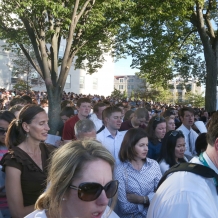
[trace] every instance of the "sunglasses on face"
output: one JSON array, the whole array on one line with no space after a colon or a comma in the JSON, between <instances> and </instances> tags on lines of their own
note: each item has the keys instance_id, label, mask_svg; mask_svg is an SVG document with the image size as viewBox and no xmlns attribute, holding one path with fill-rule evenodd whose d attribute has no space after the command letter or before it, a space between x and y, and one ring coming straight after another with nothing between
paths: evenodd
<instances>
[{"instance_id":1,"label":"sunglasses on face","mask_svg":"<svg viewBox=\"0 0 218 218\"><path fill-rule=\"evenodd\" d=\"M177 131L176 129L174 132L173 130L170 134L171 137L171 135L175 137L175 136L179 135L178 134L183 136L183 132L179 130Z\"/></svg>"},{"instance_id":2,"label":"sunglasses on face","mask_svg":"<svg viewBox=\"0 0 218 218\"><path fill-rule=\"evenodd\" d=\"M92 183L88 182L82 183L77 187L73 185L70 185L70 188L73 189L78 190L78 198L84 201L92 201L96 200L101 194L104 189L107 197L107 198L111 198L116 194L118 187L119 182L116 180L114 180L109 182L103 187L101 184L97 183Z\"/></svg>"},{"instance_id":3,"label":"sunglasses on face","mask_svg":"<svg viewBox=\"0 0 218 218\"><path fill-rule=\"evenodd\" d=\"M0 127L0 135L3 135L7 132L7 128L5 131L5 129Z\"/></svg>"}]
</instances>

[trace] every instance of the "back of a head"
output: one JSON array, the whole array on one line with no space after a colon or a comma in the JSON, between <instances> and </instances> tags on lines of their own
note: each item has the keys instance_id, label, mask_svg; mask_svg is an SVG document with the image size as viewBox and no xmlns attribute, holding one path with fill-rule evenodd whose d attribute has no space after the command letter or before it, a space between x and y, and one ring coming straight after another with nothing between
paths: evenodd
<instances>
[{"instance_id":1,"label":"back of a head","mask_svg":"<svg viewBox=\"0 0 218 218\"><path fill-rule=\"evenodd\" d=\"M32 104L32 98L31 97L27 95L24 95L20 97L25 100L28 104Z\"/></svg>"},{"instance_id":2,"label":"back of a head","mask_svg":"<svg viewBox=\"0 0 218 218\"><path fill-rule=\"evenodd\" d=\"M99 108L100 107L104 107L107 105L105 103L99 102L100 103L96 103L93 108L93 112L96 113L98 112Z\"/></svg>"},{"instance_id":3,"label":"back of a head","mask_svg":"<svg viewBox=\"0 0 218 218\"><path fill-rule=\"evenodd\" d=\"M12 112L8 111L1 110L0 113L0 120L3 120L9 123L11 123L13 119L14 120L16 118Z\"/></svg>"},{"instance_id":4,"label":"back of a head","mask_svg":"<svg viewBox=\"0 0 218 218\"><path fill-rule=\"evenodd\" d=\"M95 140L88 140L82 141L76 140L78 141L72 141L61 147L55 152L52 158L50 163L47 184L50 184L46 192L40 196L36 203L36 209L48 209L48 213L53 217L60 217L60 208L62 203L62 199L64 195L69 191L69 187L72 183L72 181L83 175L83 172L87 163L101 159L108 163L111 166L112 172L114 168L115 160L107 149L103 147L101 143Z\"/></svg>"},{"instance_id":5,"label":"back of a head","mask_svg":"<svg viewBox=\"0 0 218 218\"><path fill-rule=\"evenodd\" d=\"M163 114L163 116L164 118L169 117L172 115L176 115L175 114L174 110L170 109L167 109Z\"/></svg>"},{"instance_id":6,"label":"back of a head","mask_svg":"<svg viewBox=\"0 0 218 218\"><path fill-rule=\"evenodd\" d=\"M208 134L204 133L202 133L199 135L198 136L195 142L195 149L197 153L198 157L200 154L201 153L206 150L207 146L207 137L206 135Z\"/></svg>"},{"instance_id":7,"label":"back of a head","mask_svg":"<svg viewBox=\"0 0 218 218\"><path fill-rule=\"evenodd\" d=\"M134 114L138 119L145 118L147 121L149 118L149 114L147 109L145 108L137 108L139 109L135 110Z\"/></svg>"},{"instance_id":8,"label":"back of a head","mask_svg":"<svg viewBox=\"0 0 218 218\"><path fill-rule=\"evenodd\" d=\"M74 108L72 107L67 107L69 106L65 107L64 107L61 112L60 115L60 116L64 116L64 115L68 117L70 117L74 115Z\"/></svg>"},{"instance_id":9,"label":"back of a head","mask_svg":"<svg viewBox=\"0 0 218 218\"><path fill-rule=\"evenodd\" d=\"M77 121L74 127L75 135L77 139L81 139L82 140L85 133L89 133L92 132L96 134L96 129L95 125L92 120L86 119L82 120Z\"/></svg>"},{"instance_id":10,"label":"back of a head","mask_svg":"<svg viewBox=\"0 0 218 218\"><path fill-rule=\"evenodd\" d=\"M18 97L17 98L13 98L10 102L10 107L14 106L15 105L19 105L17 104L22 105L26 105L27 101L26 103L26 100L22 99L24 98Z\"/></svg>"},{"instance_id":11,"label":"back of a head","mask_svg":"<svg viewBox=\"0 0 218 218\"><path fill-rule=\"evenodd\" d=\"M22 125L23 122L25 122L28 124L30 124L36 115L41 112L45 112L44 109L39 106L32 104L28 104L21 109L18 119L14 119L9 126L8 131L6 135L5 143L8 148L11 148L18 145L24 141L26 137L26 133L23 128Z\"/></svg>"}]
</instances>

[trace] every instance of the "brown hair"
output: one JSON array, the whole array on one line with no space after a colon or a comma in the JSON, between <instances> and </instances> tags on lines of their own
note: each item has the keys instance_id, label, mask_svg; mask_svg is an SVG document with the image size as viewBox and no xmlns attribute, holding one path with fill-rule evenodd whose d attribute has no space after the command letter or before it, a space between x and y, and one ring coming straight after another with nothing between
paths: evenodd
<instances>
[{"instance_id":1,"label":"brown hair","mask_svg":"<svg viewBox=\"0 0 218 218\"><path fill-rule=\"evenodd\" d=\"M90 103L91 105L91 100L88 98L80 98L77 102L77 107L80 107L82 103Z\"/></svg>"},{"instance_id":2,"label":"brown hair","mask_svg":"<svg viewBox=\"0 0 218 218\"><path fill-rule=\"evenodd\" d=\"M39 106L32 104L28 104L21 109L18 119L14 119L10 124L6 135L5 143L8 148L11 148L20 144L25 140L26 136L26 132L23 128L21 123L26 122L28 124L32 123L31 122L37 114L41 112L45 112L44 109Z\"/></svg>"},{"instance_id":3,"label":"brown hair","mask_svg":"<svg viewBox=\"0 0 218 218\"><path fill-rule=\"evenodd\" d=\"M216 113L212 113L214 114L212 115L208 125L208 131L206 135L207 137L207 143L211 145L212 146L213 146L215 142L218 137L218 112L214 112Z\"/></svg>"},{"instance_id":4,"label":"brown hair","mask_svg":"<svg viewBox=\"0 0 218 218\"><path fill-rule=\"evenodd\" d=\"M194 109L190 107L184 107L180 109L179 112L179 117L184 117L185 113L185 111L187 111L191 113L193 113L194 116Z\"/></svg>"},{"instance_id":5,"label":"brown hair","mask_svg":"<svg viewBox=\"0 0 218 218\"><path fill-rule=\"evenodd\" d=\"M119 157L122 162L134 160L134 158L137 154L135 150L135 146L140 139L146 137L148 137L144 129L140 128L132 128L127 131L122 142L121 147L119 153Z\"/></svg>"}]
</instances>

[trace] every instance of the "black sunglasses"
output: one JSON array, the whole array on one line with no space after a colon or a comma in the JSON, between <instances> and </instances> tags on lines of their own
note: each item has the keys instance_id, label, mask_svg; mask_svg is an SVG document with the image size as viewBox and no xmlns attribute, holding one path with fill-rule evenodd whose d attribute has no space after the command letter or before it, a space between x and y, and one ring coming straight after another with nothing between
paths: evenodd
<instances>
[{"instance_id":1,"label":"black sunglasses","mask_svg":"<svg viewBox=\"0 0 218 218\"><path fill-rule=\"evenodd\" d=\"M5 130L4 128L0 127L0 135L4 135L7 131L7 129Z\"/></svg>"},{"instance_id":2,"label":"black sunglasses","mask_svg":"<svg viewBox=\"0 0 218 218\"><path fill-rule=\"evenodd\" d=\"M175 130L171 132L169 136L171 136L171 135L175 137L175 136L179 135L177 134L183 135L183 132L179 130Z\"/></svg>"},{"instance_id":3,"label":"black sunglasses","mask_svg":"<svg viewBox=\"0 0 218 218\"><path fill-rule=\"evenodd\" d=\"M98 183L94 183L88 182L82 183L77 187L73 185L68 186L72 189L78 190L78 196L81 200L86 201L93 201L97 199L100 195L102 192L102 190L106 190L105 191L107 198L111 198L116 194L118 187L119 182L116 180L115 180L108 182L104 187L100 184Z\"/></svg>"}]
</instances>

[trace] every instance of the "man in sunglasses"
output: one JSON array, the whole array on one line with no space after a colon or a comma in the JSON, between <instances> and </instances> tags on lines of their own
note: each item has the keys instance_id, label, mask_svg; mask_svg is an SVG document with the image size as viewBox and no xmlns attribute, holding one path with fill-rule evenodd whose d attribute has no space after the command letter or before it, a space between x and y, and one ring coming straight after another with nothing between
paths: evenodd
<instances>
[{"instance_id":1,"label":"man in sunglasses","mask_svg":"<svg viewBox=\"0 0 218 218\"><path fill-rule=\"evenodd\" d=\"M208 128L207 139L208 144L205 152L201 153L199 157L195 157L189 162L202 165L206 167L204 171L208 172L212 171L214 178L207 178L196 174L191 172L183 171L171 173L167 178L160 186L157 190L153 198L148 211L147 217L152 218L157 218L161 217L165 218L190 218L194 217L205 218L218 218L218 174L218 130L218 111L212 115L211 122ZM190 164L189 167L193 167L195 165Z\"/></svg>"},{"instance_id":2,"label":"man in sunglasses","mask_svg":"<svg viewBox=\"0 0 218 218\"><path fill-rule=\"evenodd\" d=\"M185 154L191 157L192 157L196 155L195 146L195 142L198 136L198 135L192 128L193 123L194 125L194 110L190 107L183 107L185 108L181 108L179 112L179 116L182 123L182 125L176 130L178 130L182 131L185 137L186 149Z\"/></svg>"}]
</instances>

